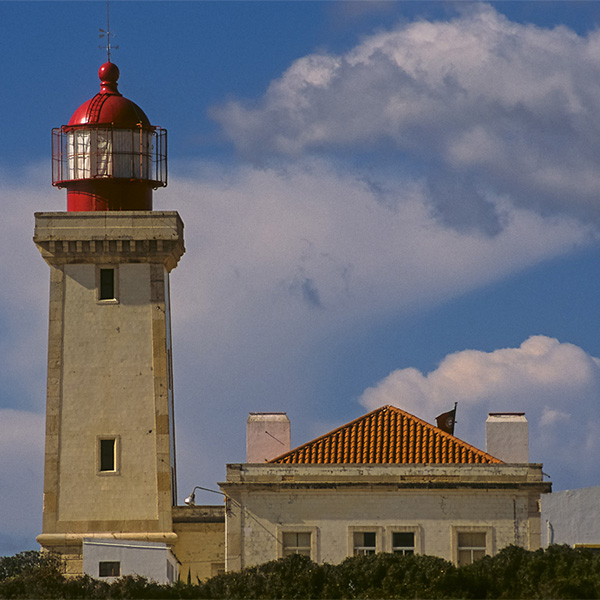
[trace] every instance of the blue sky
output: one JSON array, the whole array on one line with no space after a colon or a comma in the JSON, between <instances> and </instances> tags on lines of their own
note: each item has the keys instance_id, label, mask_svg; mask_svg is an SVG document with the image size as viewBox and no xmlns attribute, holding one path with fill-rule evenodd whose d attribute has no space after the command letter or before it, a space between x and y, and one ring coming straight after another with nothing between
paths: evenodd
<instances>
[{"instance_id":1,"label":"blue sky","mask_svg":"<svg viewBox=\"0 0 600 600\"><path fill-rule=\"evenodd\" d=\"M169 129L169 187L154 194L156 209L178 209L186 225L186 253L172 277L179 496L184 498L195 484L214 488L224 477L224 463L245 460L245 421L249 411L286 411L292 422L292 445L299 445L382 404L392 403L430 422L458 401L457 436L484 449L484 423L487 411L526 411L530 423L531 461L543 462L557 490L599 484L600 315L598 266L600 259L600 102L600 3L594 2L112 2L111 15L121 92L144 108L152 123ZM98 91L97 69L105 59L96 34L107 18L105 2L1 2L0 43L3 58L2 133L0 160L1 235L0 348L3 368L0 409L0 555L35 547L35 535L41 531L43 427L47 322L48 270L31 241L34 211L65 210L66 196L50 184L50 129L66 123L75 109Z\"/></svg>"}]
</instances>

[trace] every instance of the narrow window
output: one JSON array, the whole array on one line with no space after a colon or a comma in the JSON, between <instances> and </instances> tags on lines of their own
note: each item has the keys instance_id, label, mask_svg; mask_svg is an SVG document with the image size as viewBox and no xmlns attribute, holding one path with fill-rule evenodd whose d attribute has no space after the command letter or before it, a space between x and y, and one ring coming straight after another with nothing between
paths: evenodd
<instances>
[{"instance_id":1,"label":"narrow window","mask_svg":"<svg viewBox=\"0 0 600 600\"><path fill-rule=\"evenodd\" d=\"M354 532L354 555L357 556L375 554L376 550L376 532Z\"/></svg>"},{"instance_id":2,"label":"narrow window","mask_svg":"<svg viewBox=\"0 0 600 600\"><path fill-rule=\"evenodd\" d=\"M120 561L100 561L99 564L99 577L120 577Z\"/></svg>"},{"instance_id":3,"label":"narrow window","mask_svg":"<svg viewBox=\"0 0 600 600\"><path fill-rule=\"evenodd\" d=\"M112 438L108 439L100 439L100 456L99 467L101 472L112 471L116 470L116 438Z\"/></svg>"},{"instance_id":4,"label":"narrow window","mask_svg":"<svg viewBox=\"0 0 600 600\"><path fill-rule=\"evenodd\" d=\"M283 532L283 557L293 554L300 554L311 557L311 532Z\"/></svg>"},{"instance_id":5,"label":"narrow window","mask_svg":"<svg viewBox=\"0 0 600 600\"><path fill-rule=\"evenodd\" d=\"M115 268L101 268L99 276L99 300L108 300L115 299Z\"/></svg>"},{"instance_id":6,"label":"narrow window","mask_svg":"<svg viewBox=\"0 0 600 600\"><path fill-rule=\"evenodd\" d=\"M410 555L414 554L414 532L392 532L392 552L405 555Z\"/></svg>"},{"instance_id":7,"label":"narrow window","mask_svg":"<svg viewBox=\"0 0 600 600\"><path fill-rule=\"evenodd\" d=\"M459 566L471 564L476 560L484 557L486 553L486 532L458 532L458 562Z\"/></svg>"}]
</instances>

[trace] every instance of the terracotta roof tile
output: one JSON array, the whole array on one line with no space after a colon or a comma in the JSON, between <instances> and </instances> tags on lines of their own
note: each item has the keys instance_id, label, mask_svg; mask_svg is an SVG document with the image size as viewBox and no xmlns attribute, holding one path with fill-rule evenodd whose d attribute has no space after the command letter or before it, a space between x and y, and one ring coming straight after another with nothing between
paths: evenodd
<instances>
[{"instance_id":1,"label":"terracotta roof tile","mask_svg":"<svg viewBox=\"0 0 600 600\"><path fill-rule=\"evenodd\" d=\"M418 418L393 406L384 406L270 461L270 463L293 464L388 463L501 463L502 461Z\"/></svg>"}]
</instances>

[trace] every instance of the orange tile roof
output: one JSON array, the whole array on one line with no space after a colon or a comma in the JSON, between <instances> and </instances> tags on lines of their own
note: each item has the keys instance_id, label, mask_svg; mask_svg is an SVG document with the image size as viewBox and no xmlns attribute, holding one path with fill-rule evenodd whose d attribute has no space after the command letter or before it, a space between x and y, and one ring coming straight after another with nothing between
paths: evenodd
<instances>
[{"instance_id":1,"label":"orange tile roof","mask_svg":"<svg viewBox=\"0 0 600 600\"><path fill-rule=\"evenodd\" d=\"M418 418L393 406L384 406L268 462L272 463L291 464L318 464L413 463L501 463L502 461Z\"/></svg>"}]
</instances>

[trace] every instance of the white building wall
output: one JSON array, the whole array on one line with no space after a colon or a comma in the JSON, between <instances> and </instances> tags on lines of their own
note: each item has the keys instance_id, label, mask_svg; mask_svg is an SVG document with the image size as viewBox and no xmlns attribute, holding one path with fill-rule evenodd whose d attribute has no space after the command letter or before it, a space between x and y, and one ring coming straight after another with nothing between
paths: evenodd
<instances>
[{"instance_id":1,"label":"white building wall","mask_svg":"<svg viewBox=\"0 0 600 600\"><path fill-rule=\"evenodd\" d=\"M243 540L244 567L272 560L280 556L278 538L282 527L296 531L299 527L313 530L318 539L316 555L312 557L316 562L339 563L352 554L352 531L357 530L376 530L378 534L378 550L392 552L392 533L396 527L414 528L420 535L418 553L434 555L450 560L456 560L455 550L452 546L453 532L456 528L468 527L491 533L488 542L490 555L499 549L513 543L527 547L528 537L528 516L527 499L524 494L450 491L446 492L398 491L375 492L371 490L346 493L338 491L333 493L329 491L280 493L253 493L245 498L243 512L240 516Z\"/></svg>"},{"instance_id":2,"label":"white building wall","mask_svg":"<svg viewBox=\"0 0 600 600\"><path fill-rule=\"evenodd\" d=\"M556 492L543 496L541 501L542 519L542 545L545 547L551 544L566 544L570 545L581 544L600 545L600 486Z\"/></svg>"},{"instance_id":3,"label":"white building wall","mask_svg":"<svg viewBox=\"0 0 600 600\"><path fill-rule=\"evenodd\" d=\"M451 561L457 561L457 531L474 531L486 532L486 552L491 555L511 543L533 550L540 546L539 516L537 499L544 484L537 488L526 483L532 472L528 466L500 465L479 469L466 465L441 465L445 470L423 465L375 465L368 467L333 465L306 466L271 465L260 470L257 465L228 465L228 482L220 485L230 497L226 520L227 570L231 571L272 560L282 555L281 537L283 531L309 531L313 534L311 558L318 562L339 563L353 553L353 531L360 530L377 532L377 551L392 552L392 531L402 529L415 532L415 552L438 556ZM245 482L237 481L235 469L240 467L248 476ZM465 480L471 476L471 482L460 482L461 468ZM541 470L537 479L541 483Z\"/></svg>"},{"instance_id":4,"label":"white building wall","mask_svg":"<svg viewBox=\"0 0 600 600\"><path fill-rule=\"evenodd\" d=\"M166 544L140 542L125 540L95 539L83 539L83 569L84 573L108 582L114 581L116 577L99 577L99 564L104 561L119 562L120 566L120 576L133 575L139 575L163 584L173 583L178 578L178 565L177 561Z\"/></svg>"}]
</instances>

